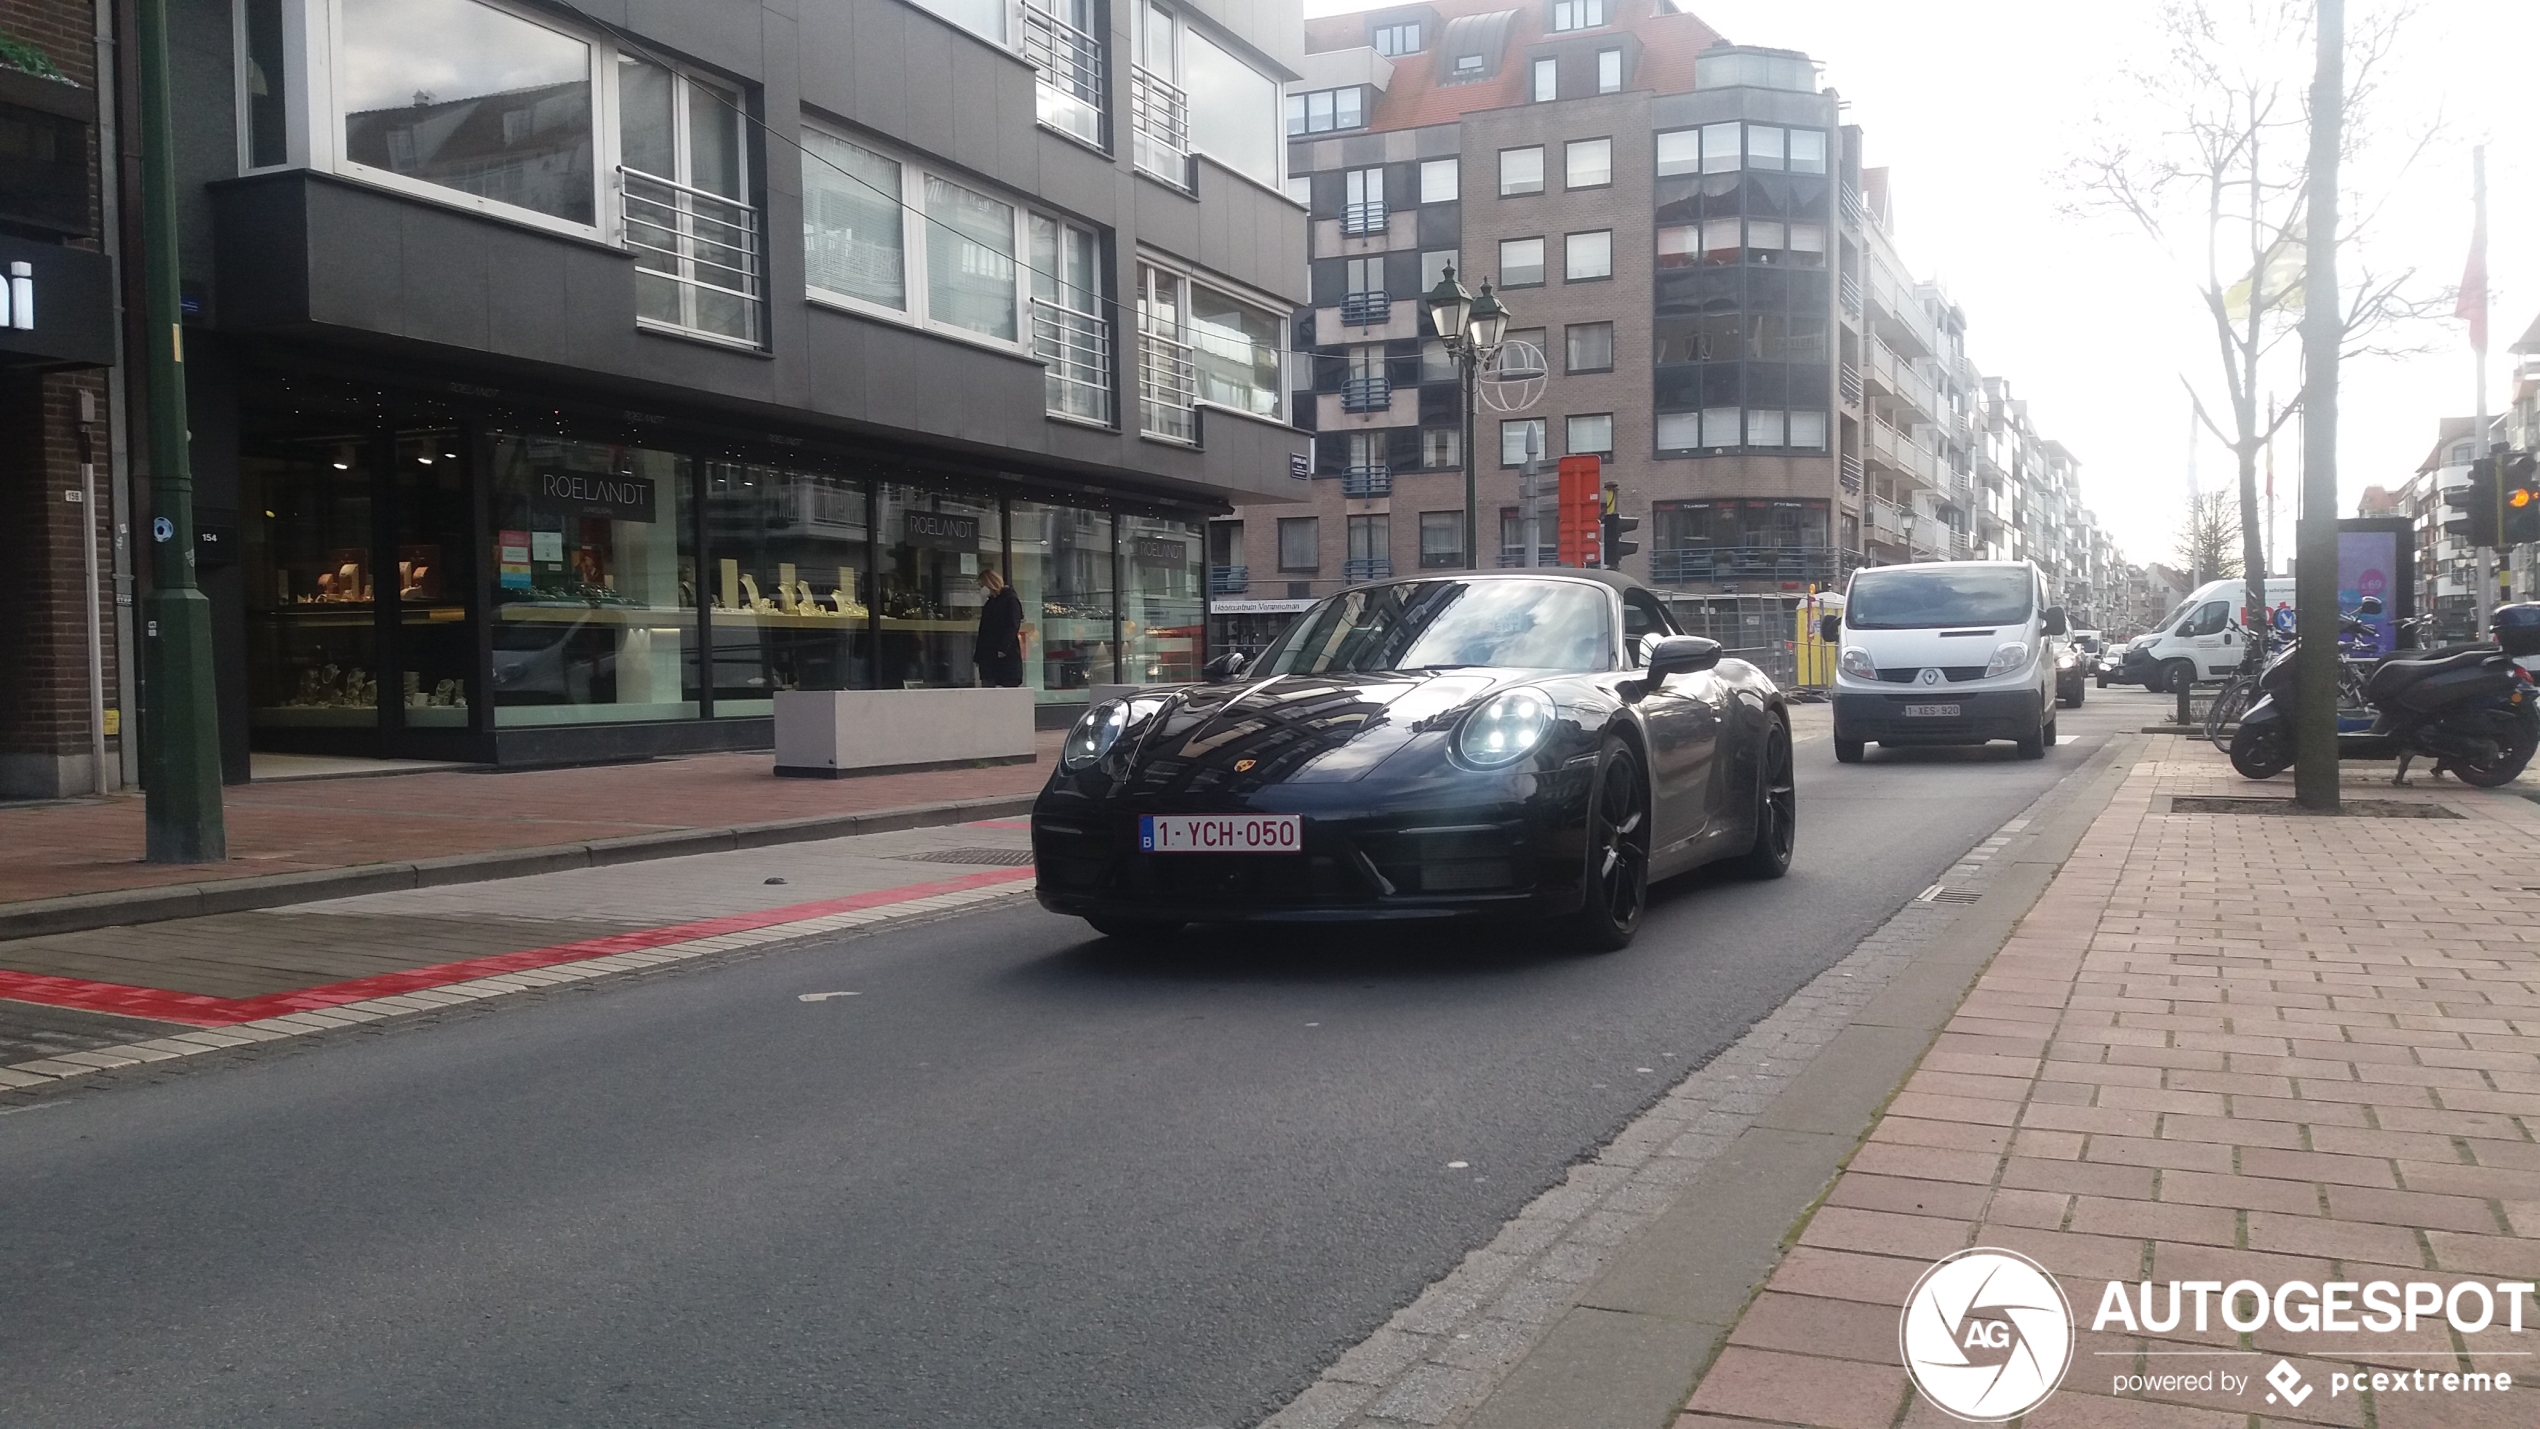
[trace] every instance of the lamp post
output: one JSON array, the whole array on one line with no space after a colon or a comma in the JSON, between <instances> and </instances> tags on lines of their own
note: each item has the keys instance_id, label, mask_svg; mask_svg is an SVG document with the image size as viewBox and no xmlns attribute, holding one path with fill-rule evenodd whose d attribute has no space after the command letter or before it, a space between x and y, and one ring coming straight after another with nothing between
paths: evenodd
<instances>
[{"instance_id":1,"label":"lamp post","mask_svg":"<svg viewBox=\"0 0 2540 1429\"><path fill-rule=\"evenodd\" d=\"M1468 569L1480 569L1477 524L1475 429L1478 369L1503 342L1510 315L1486 281L1478 298L1463 287L1451 265L1444 268L1438 284L1423 297L1434 330L1458 365L1463 395L1462 453L1465 483L1464 540Z\"/></svg>"}]
</instances>

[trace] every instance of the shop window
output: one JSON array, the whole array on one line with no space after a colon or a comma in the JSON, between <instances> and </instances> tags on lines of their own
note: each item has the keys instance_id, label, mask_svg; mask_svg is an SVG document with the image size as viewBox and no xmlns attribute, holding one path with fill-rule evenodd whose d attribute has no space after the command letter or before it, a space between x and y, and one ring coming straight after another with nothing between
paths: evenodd
<instances>
[{"instance_id":1,"label":"shop window","mask_svg":"<svg viewBox=\"0 0 2540 1429\"><path fill-rule=\"evenodd\" d=\"M1502 197L1542 193L1544 186L1544 150L1540 145L1499 151L1499 192Z\"/></svg>"},{"instance_id":2,"label":"shop window","mask_svg":"<svg viewBox=\"0 0 2540 1429\"><path fill-rule=\"evenodd\" d=\"M965 687L978 683L973 658L976 632L985 598L979 578L1003 560L1002 518L997 502L886 482L876 488L875 519L878 548L874 601L877 618L878 684L883 689Z\"/></svg>"},{"instance_id":3,"label":"shop window","mask_svg":"<svg viewBox=\"0 0 2540 1429\"><path fill-rule=\"evenodd\" d=\"M241 458L242 495L248 506L242 533L251 723L259 743L278 730L290 744L314 737L301 732L377 728L381 699L373 513L376 444L368 431L344 439L245 443Z\"/></svg>"},{"instance_id":4,"label":"shop window","mask_svg":"<svg viewBox=\"0 0 2540 1429\"><path fill-rule=\"evenodd\" d=\"M345 159L397 180L443 188L578 225L596 224L593 46L580 39L477 0L340 0L341 39L334 69Z\"/></svg>"},{"instance_id":5,"label":"shop window","mask_svg":"<svg viewBox=\"0 0 2540 1429\"><path fill-rule=\"evenodd\" d=\"M1319 570L1319 550L1318 517L1279 518L1277 533L1279 569L1284 572L1310 573Z\"/></svg>"},{"instance_id":6,"label":"shop window","mask_svg":"<svg viewBox=\"0 0 2540 1429\"><path fill-rule=\"evenodd\" d=\"M713 461L704 468L709 565L707 599L716 716L769 716L777 691L860 689L872 686L872 565L867 488L856 479Z\"/></svg>"},{"instance_id":7,"label":"shop window","mask_svg":"<svg viewBox=\"0 0 2540 1429\"><path fill-rule=\"evenodd\" d=\"M1419 513L1420 565L1423 569L1461 569L1465 564L1463 552L1463 513L1459 511L1435 511Z\"/></svg>"},{"instance_id":8,"label":"shop window","mask_svg":"<svg viewBox=\"0 0 2540 1429\"><path fill-rule=\"evenodd\" d=\"M642 448L508 434L493 438L490 486L495 579L491 589L494 717L498 727L695 718L700 710L695 637L697 600L690 462L685 456Z\"/></svg>"},{"instance_id":9,"label":"shop window","mask_svg":"<svg viewBox=\"0 0 2540 1429\"><path fill-rule=\"evenodd\" d=\"M1613 349L1613 324L1609 322L1569 324L1565 328L1566 370L1573 373L1611 370L1614 366Z\"/></svg>"},{"instance_id":10,"label":"shop window","mask_svg":"<svg viewBox=\"0 0 2540 1429\"><path fill-rule=\"evenodd\" d=\"M1103 511L1017 500L1010 503L1012 569L1006 575L1024 606L1024 682L1043 703L1082 700L1087 686L1118 680L1114 537L1114 517Z\"/></svg>"},{"instance_id":11,"label":"shop window","mask_svg":"<svg viewBox=\"0 0 2540 1429\"><path fill-rule=\"evenodd\" d=\"M394 673L386 696L396 722L407 729L464 731L471 726L471 695L477 663L475 627L469 620L468 598L475 585L472 538L473 504L462 440L456 430L400 432L393 437L389 544L395 557L395 641L381 663Z\"/></svg>"},{"instance_id":12,"label":"shop window","mask_svg":"<svg viewBox=\"0 0 2540 1429\"><path fill-rule=\"evenodd\" d=\"M1568 142L1565 146L1565 188L1574 189L1608 186L1612 180L1612 143L1609 137Z\"/></svg>"},{"instance_id":13,"label":"shop window","mask_svg":"<svg viewBox=\"0 0 2540 1429\"><path fill-rule=\"evenodd\" d=\"M1126 515L1119 517L1124 578L1121 627L1123 679L1137 684L1177 684L1199 680L1205 618L1203 593L1206 566L1202 558L1203 531L1199 522L1169 518Z\"/></svg>"}]
</instances>

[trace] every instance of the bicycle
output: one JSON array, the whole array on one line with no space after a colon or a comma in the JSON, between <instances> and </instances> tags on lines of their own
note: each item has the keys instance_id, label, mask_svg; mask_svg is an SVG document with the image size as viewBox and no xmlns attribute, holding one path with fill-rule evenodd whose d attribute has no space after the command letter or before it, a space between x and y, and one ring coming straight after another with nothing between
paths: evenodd
<instances>
[{"instance_id":1,"label":"bicycle","mask_svg":"<svg viewBox=\"0 0 2540 1429\"><path fill-rule=\"evenodd\" d=\"M2210 706L2204 730L2205 738L2227 755L2240 719L2260 696L2259 679L2271 657L2264 634L2252 640L2252 657L2219 691ZM2364 680L2381 659L2377 630L2357 618L2341 615L2341 648L2337 669L2338 691L2337 708L2341 715L2367 712L2370 706L2364 692ZM2408 645L2407 632L2422 633L2431 627L2432 616L2426 615L2395 623L2400 645ZM2288 638L2282 643L2288 649L2293 642Z\"/></svg>"}]
</instances>

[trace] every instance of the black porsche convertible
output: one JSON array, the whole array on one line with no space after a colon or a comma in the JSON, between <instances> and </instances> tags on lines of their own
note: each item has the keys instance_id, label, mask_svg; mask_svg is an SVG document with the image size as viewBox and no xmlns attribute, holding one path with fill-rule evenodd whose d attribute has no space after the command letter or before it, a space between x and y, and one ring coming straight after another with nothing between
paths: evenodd
<instances>
[{"instance_id":1,"label":"black porsche convertible","mask_svg":"<svg viewBox=\"0 0 2540 1429\"><path fill-rule=\"evenodd\" d=\"M1591 947L1621 948L1638 929L1650 881L1729 857L1758 877L1779 877L1791 861L1796 815L1789 713L1774 682L1709 639L1682 634L1653 592L1619 573L1562 569L1449 574L1355 587L1311 606L1255 661L1221 656L1204 685L1096 703L1073 727L1031 819L1040 903L1118 938L1157 937L1194 922L1360 920L1484 915L1559 920L1566 936Z\"/></svg>"}]
</instances>

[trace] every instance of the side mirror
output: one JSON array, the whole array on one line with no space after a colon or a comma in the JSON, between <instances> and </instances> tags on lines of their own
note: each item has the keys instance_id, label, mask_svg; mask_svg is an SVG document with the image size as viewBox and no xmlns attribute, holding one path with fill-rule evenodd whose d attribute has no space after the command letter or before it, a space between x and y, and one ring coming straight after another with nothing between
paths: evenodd
<instances>
[{"instance_id":1,"label":"side mirror","mask_svg":"<svg viewBox=\"0 0 2540 1429\"><path fill-rule=\"evenodd\" d=\"M1724 649L1718 641L1696 636L1675 635L1660 638L1651 647L1648 655L1645 684L1654 690L1672 676L1711 669L1719 663Z\"/></svg>"},{"instance_id":2,"label":"side mirror","mask_svg":"<svg viewBox=\"0 0 2540 1429\"><path fill-rule=\"evenodd\" d=\"M2359 613L2365 616L2377 616L2383 613L2383 604L2379 596L2367 595L2362 597L2359 603Z\"/></svg>"},{"instance_id":3,"label":"side mirror","mask_svg":"<svg viewBox=\"0 0 2540 1429\"><path fill-rule=\"evenodd\" d=\"M2065 610L2058 606L2047 607L2044 616L2043 634L2060 637L2069 633L2069 625Z\"/></svg>"},{"instance_id":4,"label":"side mirror","mask_svg":"<svg viewBox=\"0 0 2540 1429\"><path fill-rule=\"evenodd\" d=\"M1829 644L1839 644L1842 621L1841 615L1829 613L1820 617L1818 624L1818 632L1820 640Z\"/></svg>"},{"instance_id":5,"label":"side mirror","mask_svg":"<svg viewBox=\"0 0 2540 1429\"><path fill-rule=\"evenodd\" d=\"M1206 681L1213 684L1230 682L1238 678L1250 662L1249 657L1242 651L1230 651L1207 662L1202 672Z\"/></svg>"}]
</instances>

